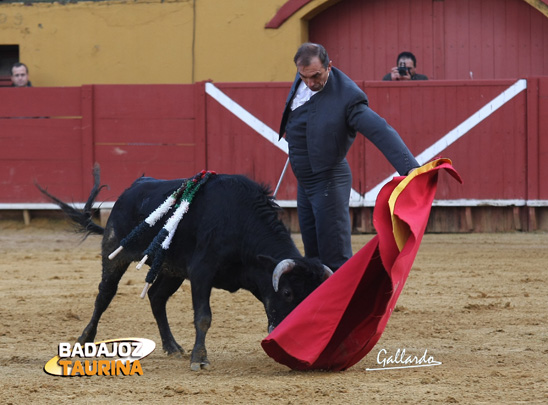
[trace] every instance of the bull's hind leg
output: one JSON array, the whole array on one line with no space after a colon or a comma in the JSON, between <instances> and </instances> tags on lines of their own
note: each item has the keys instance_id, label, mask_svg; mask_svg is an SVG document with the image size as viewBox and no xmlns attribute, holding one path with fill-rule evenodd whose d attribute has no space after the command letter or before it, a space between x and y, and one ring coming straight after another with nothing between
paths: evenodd
<instances>
[{"instance_id":1,"label":"bull's hind leg","mask_svg":"<svg viewBox=\"0 0 548 405\"><path fill-rule=\"evenodd\" d=\"M162 270L149 290L148 295L153 313L158 326L161 337L163 349L168 355L173 355L180 356L184 354L184 350L175 340L173 336L167 319L166 306L168 299L174 294L184 281L183 277L166 274Z\"/></svg>"},{"instance_id":2,"label":"bull's hind leg","mask_svg":"<svg viewBox=\"0 0 548 405\"><path fill-rule=\"evenodd\" d=\"M99 291L95 301L95 305L93 314L91 320L82 333L82 335L78 338L78 342L82 344L86 342L93 342L95 338L99 321L102 315L108 307L116 293L120 279L128 268L130 261L118 259L111 261L103 254L103 263L102 280L99 285Z\"/></svg>"}]
</instances>

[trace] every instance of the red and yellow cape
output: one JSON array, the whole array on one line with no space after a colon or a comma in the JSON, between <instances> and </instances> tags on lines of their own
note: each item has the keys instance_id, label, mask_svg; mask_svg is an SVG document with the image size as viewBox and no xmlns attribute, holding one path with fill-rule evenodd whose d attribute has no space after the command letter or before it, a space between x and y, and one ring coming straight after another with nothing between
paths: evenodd
<instances>
[{"instance_id":1,"label":"red and yellow cape","mask_svg":"<svg viewBox=\"0 0 548 405\"><path fill-rule=\"evenodd\" d=\"M405 177L396 177L382 188L376 200L373 219L378 234L287 316L281 324L260 343L266 353L276 361L296 370L345 370L360 361L377 343L396 304L419 248L428 220L437 185L439 170L446 169L457 181L462 182L449 159L439 159L424 165Z\"/></svg>"}]
</instances>

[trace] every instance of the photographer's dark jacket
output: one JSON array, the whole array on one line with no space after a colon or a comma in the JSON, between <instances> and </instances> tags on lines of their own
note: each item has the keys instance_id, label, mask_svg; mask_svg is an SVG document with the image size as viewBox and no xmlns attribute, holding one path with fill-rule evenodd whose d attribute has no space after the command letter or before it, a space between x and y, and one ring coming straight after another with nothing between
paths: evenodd
<instances>
[{"instance_id":1,"label":"photographer's dark jacket","mask_svg":"<svg viewBox=\"0 0 548 405\"><path fill-rule=\"evenodd\" d=\"M407 174L409 170L419 165L396 131L382 118L368 107L367 96L351 79L338 69L332 67L327 83L323 89L311 97L307 103L308 111L306 126L306 136L308 153L312 172L317 173L331 168L344 159L358 132L364 135L384 154L387 159L401 175ZM288 118L291 111L291 102L301 81L300 77L297 75L286 102L279 133L279 140L284 136Z\"/></svg>"}]
</instances>

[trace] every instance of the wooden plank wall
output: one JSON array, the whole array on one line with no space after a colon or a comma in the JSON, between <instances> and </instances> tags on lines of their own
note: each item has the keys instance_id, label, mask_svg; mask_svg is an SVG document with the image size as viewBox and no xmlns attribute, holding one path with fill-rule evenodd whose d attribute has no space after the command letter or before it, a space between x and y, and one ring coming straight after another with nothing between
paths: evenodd
<instances>
[{"instance_id":1,"label":"wooden plank wall","mask_svg":"<svg viewBox=\"0 0 548 405\"><path fill-rule=\"evenodd\" d=\"M209 96L207 103L208 163L208 169L224 172L244 174L257 181L268 185L274 190L283 168L287 159L287 155L258 134ZM290 85L289 83L221 83L215 85L229 97L260 120L274 131L278 132L282 112ZM277 196L280 200L295 199L297 187L293 174L289 168Z\"/></svg>"},{"instance_id":2,"label":"wooden plank wall","mask_svg":"<svg viewBox=\"0 0 548 405\"><path fill-rule=\"evenodd\" d=\"M205 93L205 83L193 85L100 85L60 88L3 89L0 110L0 204L47 202L33 186L35 180L66 201L84 202L92 185L91 171L95 161L101 165L103 183L110 185L101 195L101 201L112 201L141 174L162 178L189 177L203 169L229 173L243 173L274 188L286 161L286 155ZM527 88L440 154L451 159L464 180L463 186L441 175L436 200L441 203L433 209L430 229L440 231L530 230L548 228L548 217L544 201L548 201L547 167L542 164L548 156L548 117L548 77L529 79ZM414 154L418 154L511 85L513 80L491 81L434 81L419 83L359 82L369 96L372 108L388 120L400 133ZM290 83L218 83L216 87L276 132ZM354 177L353 188L363 194L393 173L393 169L370 143L359 135L349 155ZM352 209L356 230L373 231L370 207ZM296 182L289 168L278 196L278 200L293 200L296 196ZM474 207L474 200L523 201L516 206L500 207ZM443 200L464 200L463 207L443 207ZM297 230L293 209L288 209L288 223Z\"/></svg>"},{"instance_id":3,"label":"wooden plank wall","mask_svg":"<svg viewBox=\"0 0 548 405\"><path fill-rule=\"evenodd\" d=\"M94 102L93 115L95 155L94 160L101 164L104 183L109 185L110 190L107 196L110 200L116 199L120 192L127 188L132 180L142 175L159 178L188 177L205 167L205 134L198 129L202 124L196 121L204 121L204 115L199 113L201 100L196 95L204 90L198 85L157 85L151 86L111 85L109 86L94 86Z\"/></svg>"},{"instance_id":4,"label":"wooden plank wall","mask_svg":"<svg viewBox=\"0 0 548 405\"><path fill-rule=\"evenodd\" d=\"M91 170L96 161L102 166L102 181L110 187L101 196L107 201L115 201L119 194L141 175L163 178L184 177L199 171L206 165L205 100L203 84L195 85L110 85L52 88L3 89L0 107L0 166L2 177L0 183L0 203L24 203L45 202L43 197L34 186L35 181L42 185L48 185L49 190L62 199L79 202L85 201L92 186Z\"/></svg>"},{"instance_id":5,"label":"wooden plank wall","mask_svg":"<svg viewBox=\"0 0 548 405\"><path fill-rule=\"evenodd\" d=\"M540 12L522 0L345 0L330 7L309 21L309 40L325 45L334 64L356 80L380 80L395 65L397 55L403 51L412 51L417 59L417 71L426 75L431 79L456 80L499 79L548 75L548 19Z\"/></svg>"},{"instance_id":6,"label":"wooden plank wall","mask_svg":"<svg viewBox=\"0 0 548 405\"><path fill-rule=\"evenodd\" d=\"M68 87L66 88L6 88L1 90L2 98L0 105L0 198L2 203L23 202L39 202L43 201L33 182L48 184L65 198L71 197L80 202L84 197L82 181L82 157L83 153L81 103L81 87Z\"/></svg>"},{"instance_id":7,"label":"wooden plank wall","mask_svg":"<svg viewBox=\"0 0 548 405\"><path fill-rule=\"evenodd\" d=\"M443 182L438 189L438 199L527 199L527 181L526 92L522 92L487 119L445 150L440 156L452 158L454 165L466 181L462 186L452 182ZM368 95L371 107L391 124L400 134L415 155L419 154L513 84L514 80L464 82L438 81L410 83L358 82ZM285 161L285 155L272 147L268 150L266 141L213 100L208 101L208 161L210 168L224 171L241 170L247 175L275 185ZM224 83L218 87L244 108L253 112L273 129L277 129L289 84L265 87L260 84ZM353 188L361 194L365 193L394 173L393 169L374 146L359 134L349 154L353 175ZM282 186L279 199L296 199L296 190L291 176ZM220 144L215 140L221 137Z\"/></svg>"},{"instance_id":8,"label":"wooden plank wall","mask_svg":"<svg viewBox=\"0 0 548 405\"><path fill-rule=\"evenodd\" d=\"M523 113L526 109L526 92L522 92L441 153L442 156L452 158L455 166L465 181L462 186L452 182L443 182L438 189L437 199L526 199L527 156L526 117ZM387 120L400 134L415 155L418 155L443 136L452 130L513 84L514 80L478 81L470 82L436 81L423 82L418 85L395 83L365 82L364 89L368 95L371 107ZM371 155L378 153L370 143L366 143L366 163L365 174L370 185L375 184L382 179L375 172L373 165L378 165L379 159L370 159ZM387 163L382 161L383 175L390 169Z\"/></svg>"}]
</instances>

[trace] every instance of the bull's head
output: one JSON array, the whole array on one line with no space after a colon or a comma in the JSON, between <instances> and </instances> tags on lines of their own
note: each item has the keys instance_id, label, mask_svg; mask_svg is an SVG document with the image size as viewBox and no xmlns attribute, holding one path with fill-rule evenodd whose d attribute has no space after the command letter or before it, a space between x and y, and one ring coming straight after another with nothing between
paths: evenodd
<instances>
[{"instance_id":1,"label":"bull's head","mask_svg":"<svg viewBox=\"0 0 548 405\"><path fill-rule=\"evenodd\" d=\"M324 281L334 273L317 259L295 258L297 259L286 259L276 264L272 273L272 279L271 294L268 294L263 301L266 310L269 323L269 333L296 307L313 291Z\"/></svg>"}]
</instances>

